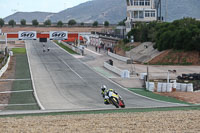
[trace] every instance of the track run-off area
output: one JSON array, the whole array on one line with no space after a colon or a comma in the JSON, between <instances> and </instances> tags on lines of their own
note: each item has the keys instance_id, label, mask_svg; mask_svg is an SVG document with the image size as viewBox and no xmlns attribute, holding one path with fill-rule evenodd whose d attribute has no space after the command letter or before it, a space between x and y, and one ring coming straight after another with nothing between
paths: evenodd
<instances>
[{"instance_id":1,"label":"track run-off area","mask_svg":"<svg viewBox=\"0 0 200 133\"><path fill-rule=\"evenodd\" d=\"M28 56L32 80L36 98L38 103L42 110L69 110L78 111L85 110L112 109L116 107L109 105L104 105L102 96L101 95L101 85L105 85L109 88L115 89L122 97L124 100L127 108L145 108L164 107L183 106L183 104L171 103L156 100L148 98L135 94L127 89L122 87L108 79L99 74L87 66L87 65L71 55L55 44L54 42L50 41L44 44L37 41L26 41L27 56ZM43 52L44 46L45 44L45 48L50 48L50 51L48 53L47 51Z\"/></svg>"}]
</instances>

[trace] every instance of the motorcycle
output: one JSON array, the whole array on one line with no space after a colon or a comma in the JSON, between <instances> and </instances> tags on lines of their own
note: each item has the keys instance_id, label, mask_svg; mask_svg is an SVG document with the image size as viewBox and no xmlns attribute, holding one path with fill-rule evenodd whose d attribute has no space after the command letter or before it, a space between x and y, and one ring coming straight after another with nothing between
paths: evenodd
<instances>
[{"instance_id":1,"label":"motorcycle","mask_svg":"<svg viewBox=\"0 0 200 133\"><path fill-rule=\"evenodd\" d=\"M112 104L117 108L122 107L120 108L125 108L125 106L124 102L121 97L117 94L116 94L113 92L109 92L108 97L109 97L108 101L111 105Z\"/></svg>"}]
</instances>

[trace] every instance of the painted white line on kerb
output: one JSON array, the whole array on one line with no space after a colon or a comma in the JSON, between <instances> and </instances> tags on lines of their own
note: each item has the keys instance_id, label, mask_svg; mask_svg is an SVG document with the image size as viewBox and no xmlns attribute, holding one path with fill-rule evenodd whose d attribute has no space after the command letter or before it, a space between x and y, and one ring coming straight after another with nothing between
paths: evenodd
<instances>
[{"instance_id":1,"label":"painted white line on kerb","mask_svg":"<svg viewBox=\"0 0 200 133\"><path fill-rule=\"evenodd\" d=\"M0 79L0 82L7 81L30 81L32 79Z\"/></svg>"},{"instance_id":2,"label":"painted white line on kerb","mask_svg":"<svg viewBox=\"0 0 200 133\"><path fill-rule=\"evenodd\" d=\"M35 103L29 103L27 104L0 104L0 107L9 106L26 106L29 105L27 106L38 105Z\"/></svg>"},{"instance_id":3,"label":"painted white line on kerb","mask_svg":"<svg viewBox=\"0 0 200 133\"><path fill-rule=\"evenodd\" d=\"M28 62L31 76L32 84L34 92L35 97L38 104L41 109L41 110L45 110L45 109L41 103L36 92L35 84L33 79L33 75L31 67L30 62L29 56L27 48L27 41L25 41L25 47L26 49Z\"/></svg>"},{"instance_id":4,"label":"painted white line on kerb","mask_svg":"<svg viewBox=\"0 0 200 133\"><path fill-rule=\"evenodd\" d=\"M87 48L84 49L88 51L89 51L97 55L103 55L101 54L100 54L91 50Z\"/></svg>"},{"instance_id":5,"label":"painted white line on kerb","mask_svg":"<svg viewBox=\"0 0 200 133\"><path fill-rule=\"evenodd\" d=\"M33 92L33 90L21 90L19 91L8 91L0 92L0 94L3 94L14 93L27 92Z\"/></svg>"}]
</instances>

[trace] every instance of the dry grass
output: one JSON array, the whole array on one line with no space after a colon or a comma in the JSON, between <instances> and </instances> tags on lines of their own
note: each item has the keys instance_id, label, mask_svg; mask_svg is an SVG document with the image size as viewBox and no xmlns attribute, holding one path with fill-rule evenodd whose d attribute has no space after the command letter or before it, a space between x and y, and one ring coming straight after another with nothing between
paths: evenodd
<instances>
[{"instance_id":1,"label":"dry grass","mask_svg":"<svg viewBox=\"0 0 200 133\"><path fill-rule=\"evenodd\" d=\"M105 133L116 132L116 133L120 132L124 133L135 132L181 132L179 133L188 132L200 132L200 124L199 126L200 118L200 111L174 111L170 112L159 112L137 113L130 113L108 114L98 114L76 115L70 115L48 116L21 117L9 118L0 118L0 132L10 132L14 133L21 132L26 133L26 132L30 133L51 132L72 132L95 133L100 133L104 132Z\"/></svg>"}]
</instances>

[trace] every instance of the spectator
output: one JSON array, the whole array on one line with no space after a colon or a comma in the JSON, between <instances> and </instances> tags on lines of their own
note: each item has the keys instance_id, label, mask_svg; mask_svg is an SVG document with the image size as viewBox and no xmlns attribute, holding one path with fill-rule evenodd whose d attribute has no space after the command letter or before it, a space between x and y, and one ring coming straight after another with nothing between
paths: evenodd
<instances>
[{"instance_id":1,"label":"spectator","mask_svg":"<svg viewBox=\"0 0 200 133\"><path fill-rule=\"evenodd\" d=\"M97 53L97 46L95 46L95 49Z\"/></svg>"},{"instance_id":2,"label":"spectator","mask_svg":"<svg viewBox=\"0 0 200 133\"><path fill-rule=\"evenodd\" d=\"M100 45L98 46L99 52L100 53L101 46Z\"/></svg>"}]
</instances>

